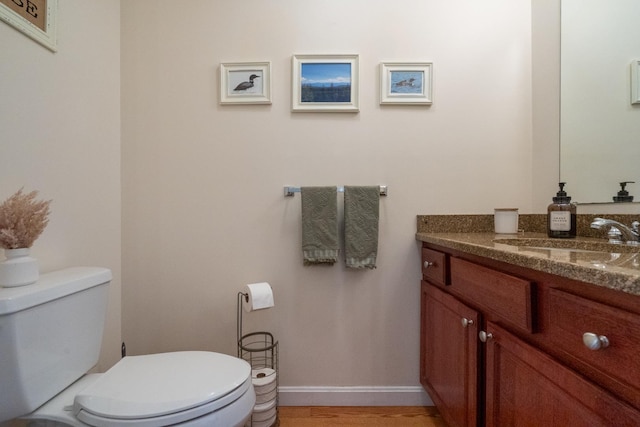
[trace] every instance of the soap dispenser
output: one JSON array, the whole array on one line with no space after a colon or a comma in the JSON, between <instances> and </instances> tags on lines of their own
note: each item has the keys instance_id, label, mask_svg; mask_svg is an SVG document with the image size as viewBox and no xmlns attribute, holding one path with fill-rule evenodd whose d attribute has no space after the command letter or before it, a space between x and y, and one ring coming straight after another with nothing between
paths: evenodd
<instances>
[{"instance_id":1,"label":"soap dispenser","mask_svg":"<svg viewBox=\"0 0 640 427\"><path fill-rule=\"evenodd\" d=\"M613 201L617 203L624 202L632 202L634 197L634 196L629 195L629 193L625 188L627 184L632 183L636 183L633 181L623 181L625 182L620 182L621 189L622 190L618 191L617 196L613 196Z\"/></svg>"},{"instance_id":2,"label":"soap dispenser","mask_svg":"<svg viewBox=\"0 0 640 427\"><path fill-rule=\"evenodd\" d=\"M577 210L576 205L571 203L571 198L564 190L565 183L560 181L559 186L560 189L555 197L553 197L553 203L548 206L547 231L550 238L571 238L576 237L577 219Z\"/></svg>"}]
</instances>

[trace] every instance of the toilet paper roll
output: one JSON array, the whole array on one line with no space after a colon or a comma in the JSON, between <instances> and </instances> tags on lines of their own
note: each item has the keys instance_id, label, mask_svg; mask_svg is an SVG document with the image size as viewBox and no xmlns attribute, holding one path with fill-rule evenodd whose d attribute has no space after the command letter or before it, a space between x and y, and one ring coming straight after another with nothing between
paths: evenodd
<instances>
[{"instance_id":1,"label":"toilet paper roll","mask_svg":"<svg viewBox=\"0 0 640 427\"><path fill-rule=\"evenodd\" d=\"M254 386L263 386L275 382L276 376L276 370L269 368L262 368L260 369L253 369L251 375Z\"/></svg>"},{"instance_id":2,"label":"toilet paper roll","mask_svg":"<svg viewBox=\"0 0 640 427\"><path fill-rule=\"evenodd\" d=\"M269 412L276 409L275 407L276 405L276 400L274 399L270 401L262 404L256 404L254 407L253 412L254 414L258 413L262 413ZM268 418L272 415L267 415L269 416L262 417L262 419Z\"/></svg>"},{"instance_id":3,"label":"toilet paper roll","mask_svg":"<svg viewBox=\"0 0 640 427\"><path fill-rule=\"evenodd\" d=\"M270 393L274 391L275 390L277 385L275 381L274 382L269 384L257 386L254 385L254 389L256 396L261 395L265 395Z\"/></svg>"},{"instance_id":4,"label":"toilet paper roll","mask_svg":"<svg viewBox=\"0 0 640 427\"><path fill-rule=\"evenodd\" d=\"M256 394L256 402L255 400L256 405L264 404L265 403L275 399L277 396L277 390L274 388L272 391L264 394Z\"/></svg>"},{"instance_id":5,"label":"toilet paper roll","mask_svg":"<svg viewBox=\"0 0 640 427\"><path fill-rule=\"evenodd\" d=\"M243 304L245 311L251 311L269 308L274 306L274 299L272 289L269 283L265 282L256 283L245 285L244 293L248 294L249 300L247 304Z\"/></svg>"},{"instance_id":6,"label":"toilet paper roll","mask_svg":"<svg viewBox=\"0 0 640 427\"><path fill-rule=\"evenodd\" d=\"M253 422L264 421L268 420L272 418L276 415L277 415L277 409L275 406L275 400L272 402L274 403L274 407L268 410L260 412L257 412L254 407L254 411L252 415L252 420Z\"/></svg>"},{"instance_id":7,"label":"toilet paper roll","mask_svg":"<svg viewBox=\"0 0 640 427\"><path fill-rule=\"evenodd\" d=\"M272 418L269 419L264 421L260 421L252 422L252 427L269 427L273 426L276 420L278 414L274 414Z\"/></svg>"}]
</instances>

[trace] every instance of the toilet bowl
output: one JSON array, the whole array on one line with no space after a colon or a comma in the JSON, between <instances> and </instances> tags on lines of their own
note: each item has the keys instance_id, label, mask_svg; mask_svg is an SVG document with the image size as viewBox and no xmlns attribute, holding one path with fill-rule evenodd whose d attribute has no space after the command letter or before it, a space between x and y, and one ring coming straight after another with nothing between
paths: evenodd
<instances>
[{"instance_id":1,"label":"toilet bowl","mask_svg":"<svg viewBox=\"0 0 640 427\"><path fill-rule=\"evenodd\" d=\"M202 351L187 351L125 357L103 374L85 374L97 362L106 310L107 290L111 277L110 270L97 268L75 268L42 275L38 283L20 288L0 288L0 345L4 354L0 359L0 382L4 390L11 390L0 398L0 423L18 417L26 419L31 427L72 426L116 427L202 426L241 427L250 418L256 399L251 377L251 367L246 361L224 354Z\"/></svg>"}]
</instances>

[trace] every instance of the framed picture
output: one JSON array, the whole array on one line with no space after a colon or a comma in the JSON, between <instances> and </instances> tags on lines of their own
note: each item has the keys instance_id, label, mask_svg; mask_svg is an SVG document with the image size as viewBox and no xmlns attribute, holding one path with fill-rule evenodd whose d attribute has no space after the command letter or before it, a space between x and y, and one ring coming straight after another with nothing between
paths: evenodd
<instances>
[{"instance_id":1,"label":"framed picture","mask_svg":"<svg viewBox=\"0 0 640 427\"><path fill-rule=\"evenodd\" d=\"M248 62L246 63L222 63L220 66L220 104L271 104L271 62Z\"/></svg>"},{"instance_id":2,"label":"framed picture","mask_svg":"<svg viewBox=\"0 0 640 427\"><path fill-rule=\"evenodd\" d=\"M631 64L631 104L640 104L640 60L634 60Z\"/></svg>"},{"instance_id":3,"label":"framed picture","mask_svg":"<svg viewBox=\"0 0 640 427\"><path fill-rule=\"evenodd\" d=\"M359 60L358 55L294 55L292 63L292 111L297 112L359 112L358 86Z\"/></svg>"},{"instance_id":4,"label":"framed picture","mask_svg":"<svg viewBox=\"0 0 640 427\"><path fill-rule=\"evenodd\" d=\"M405 105L431 105L433 101L432 92L432 63L426 62L416 62L412 63L398 62L387 62L381 63L380 72L380 104Z\"/></svg>"},{"instance_id":5,"label":"framed picture","mask_svg":"<svg viewBox=\"0 0 640 427\"><path fill-rule=\"evenodd\" d=\"M0 0L0 19L49 49L54 52L57 50L56 23L57 5L57 0Z\"/></svg>"}]
</instances>

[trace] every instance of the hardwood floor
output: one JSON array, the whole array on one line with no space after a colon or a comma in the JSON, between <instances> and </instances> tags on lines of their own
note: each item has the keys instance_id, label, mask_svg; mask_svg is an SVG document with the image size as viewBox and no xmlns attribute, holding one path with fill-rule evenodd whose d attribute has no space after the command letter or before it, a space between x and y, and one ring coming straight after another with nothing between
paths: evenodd
<instances>
[{"instance_id":1,"label":"hardwood floor","mask_svg":"<svg viewBox=\"0 0 640 427\"><path fill-rule=\"evenodd\" d=\"M313 427L336 426L346 427L355 426L422 427L447 427L435 407L317 407L279 407L279 427Z\"/></svg>"}]
</instances>

